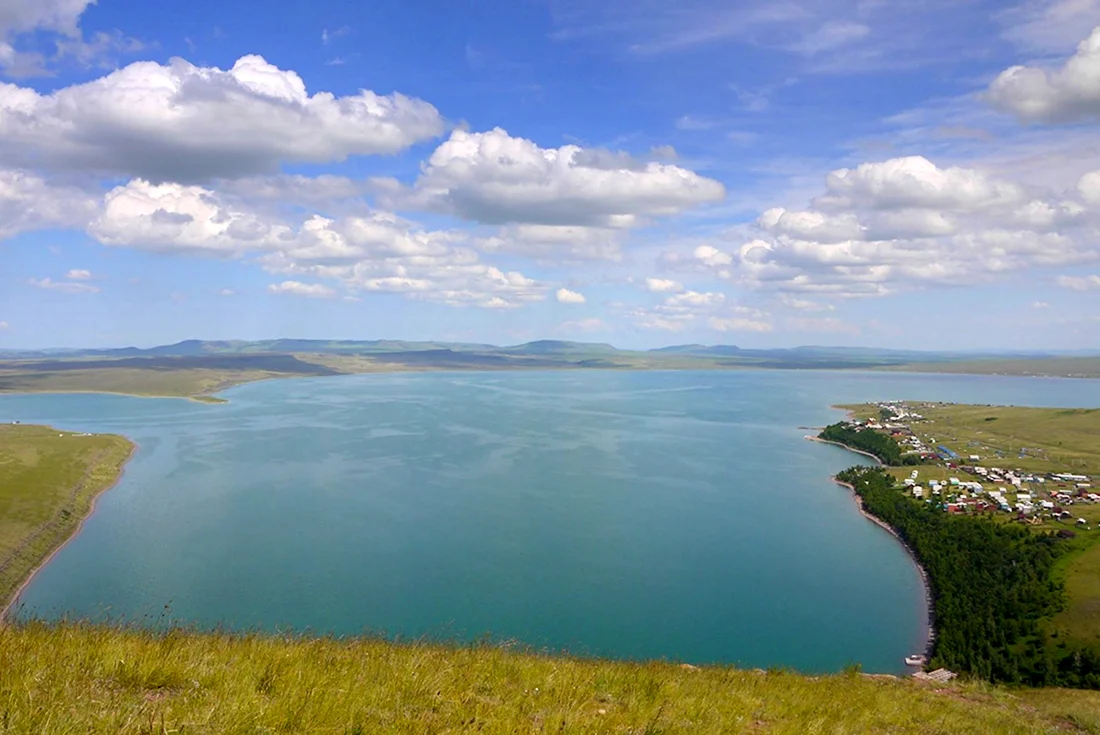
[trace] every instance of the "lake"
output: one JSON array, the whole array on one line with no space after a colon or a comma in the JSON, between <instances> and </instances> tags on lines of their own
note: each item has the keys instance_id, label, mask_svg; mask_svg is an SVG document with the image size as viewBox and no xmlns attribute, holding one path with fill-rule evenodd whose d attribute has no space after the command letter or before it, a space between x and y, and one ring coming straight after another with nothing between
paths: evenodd
<instances>
[{"instance_id":1,"label":"lake","mask_svg":"<svg viewBox=\"0 0 1100 735\"><path fill-rule=\"evenodd\" d=\"M769 371L675 372L564 371L363 375L261 382L226 390L227 405L105 395L0 395L0 421L47 423L70 430L122 433L140 444L119 485L103 495L81 533L38 574L20 597L19 617L78 617L232 628L468 640L484 637L575 654L834 671L857 661L868 671L900 672L904 655L924 648L924 594L915 568L895 539L859 515L848 491L830 482L831 474L865 459L839 448L805 441L802 426L820 426L843 417L831 404L895 398L1001 404L1100 407L1100 381L890 373Z\"/></svg>"}]
</instances>

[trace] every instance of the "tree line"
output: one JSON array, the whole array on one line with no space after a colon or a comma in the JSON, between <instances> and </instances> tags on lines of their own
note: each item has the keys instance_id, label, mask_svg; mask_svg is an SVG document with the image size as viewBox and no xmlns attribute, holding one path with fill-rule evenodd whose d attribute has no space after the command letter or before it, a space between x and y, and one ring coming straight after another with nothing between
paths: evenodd
<instances>
[{"instance_id":1,"label":"tree line","mask_svg":"<svg viewBox=\"0 0 1100 735\"><path fill-rule=\"evenodd\" d=\"M928 575L935 609L933 624L936 635L930 665L967 673L995 682L1100 689L1100 657L1094 649L1060 642L1048 636L1043 624L1064 606L1065 592L1052 574L1055 559L1067 549L1064 540L1053 533L1036 533L1018 525L1000 523L984 517L949 515L936 505L917 500L899 490L893 478L880 468L853 467L838 474L837 479L852 486L863 501L865 509L894 528L913 551Z\"/></svg>"},{"instance_id":2,"label":"tree line","mask_svg":"<svg viewBox=\"0 0 1100 735\"><path fill-rule=\"evenodd\" d=\"M848 423L842 422L827 426L819 435L819 438L837 443L872 454L885 464L892 466L913 465L922 462L918 454L903 454L901 446L890 436L873 429L854 426Z\"/></svg>"}]
</instances>

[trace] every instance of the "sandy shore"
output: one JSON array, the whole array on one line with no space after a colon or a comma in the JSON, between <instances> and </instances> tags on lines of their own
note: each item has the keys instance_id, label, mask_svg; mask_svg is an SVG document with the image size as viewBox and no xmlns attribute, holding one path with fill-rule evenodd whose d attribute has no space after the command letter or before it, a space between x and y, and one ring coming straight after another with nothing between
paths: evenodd
<instances>
[{"instance_id":1,"label":"sandy shore","mask_svg":"<svg viewBox=\"0 0 1100 735\"><path fill-rule=\"evenodd\" d=\"M114 480L94 495L91 499L88 513L80 520L72 533L53 549L42 561L38 563L20 584L16 588L11 598L0 611L0 624L4 623L11 612L16 606L22 593L47 564L80 533L85 523L95 512L99 497L117 485L124 475L125 469L137 450L137 444L127 438L131 446L128 454L120 466L120 470Z\"/></svg>"}]
</instances>

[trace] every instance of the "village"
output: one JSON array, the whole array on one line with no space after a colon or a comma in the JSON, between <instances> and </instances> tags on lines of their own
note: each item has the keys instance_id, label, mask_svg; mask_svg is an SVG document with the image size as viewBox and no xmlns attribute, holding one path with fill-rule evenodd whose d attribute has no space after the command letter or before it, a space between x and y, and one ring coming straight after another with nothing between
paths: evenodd
<instances>
[{"instance_id":1,"label":"village","mask_svg":"<svg viewBox=\"0 0 1100 735\"><path fill-rule=\"evenodd\" d=\"M985 447L986 453L967 453L957 444L954 450L945 445L949 442L932 434L939 428L921 412L931 409L942 409L945 404L924 404L907 401L883 401L868 405L878 414L852 419L849 423L855 428L872 429L891 436L900 446L904 456L919 455L921 463L912 467L894 468L893 472L912 495L953 514L1004 513L1023 523L1038 524L1046 520L1061 521L1085 529L1090 527L1089 515L1095 517L1096 513L1083 513L1083 505L1100 504L1100 494L1094 491L1094 477L1057 467L1046 470L1004 467L1010 458L1004 452ZM1016 458L1035 460L1034 456L1021 449ZM1032 454L1041 456L1041 450L1035 449ZM971 439L967 446L981 443Z\"/></svg>"}]
</instances>

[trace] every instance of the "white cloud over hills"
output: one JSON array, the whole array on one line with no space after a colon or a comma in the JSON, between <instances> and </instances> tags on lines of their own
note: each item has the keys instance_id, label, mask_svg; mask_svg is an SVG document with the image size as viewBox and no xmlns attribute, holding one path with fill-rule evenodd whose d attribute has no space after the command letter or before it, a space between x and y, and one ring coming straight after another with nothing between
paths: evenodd
<instances>
[{"instance_id":1,"label":"white cloud over hills","mask_svg":"<svg viewBox=\"0 0 1100 735\"><path fill-rule=\"evenodd\" d=\"M1088 182L1071 192L1040 191L969 168L939 167L923 157L906 157L837 170L826 176L825 191L805 210L770 209L757 218L755 238L728 251L700 245L690 258L672 258L673 266L705 268L723 278L749 287L837 296L878 295L934 285L960 285L984 282L1032 268L1100 263L1100 244L1096 237L1100 211L1081 194L1090 188Z\"/></svg>"},{"instance_id":2,"label":"white cloud over hills","mask_svg":"<svg viewBox=\"0 0 1100 735\"><path fill-rule=\"evenodd\" d=\"M252 207L240 199L195 185L154 184L139 179L109 192L103 210L88 231L102 243L164 253L221 257L252 257L269 273L339 282L347 291L390 292L451 304L502 308L544 299L547 287L515 271L507 272L481 261L468 236L458 232L425 230L391 213L376 210L336 219L310 214L295 222Z\"/></svg>"}]
</instances>

